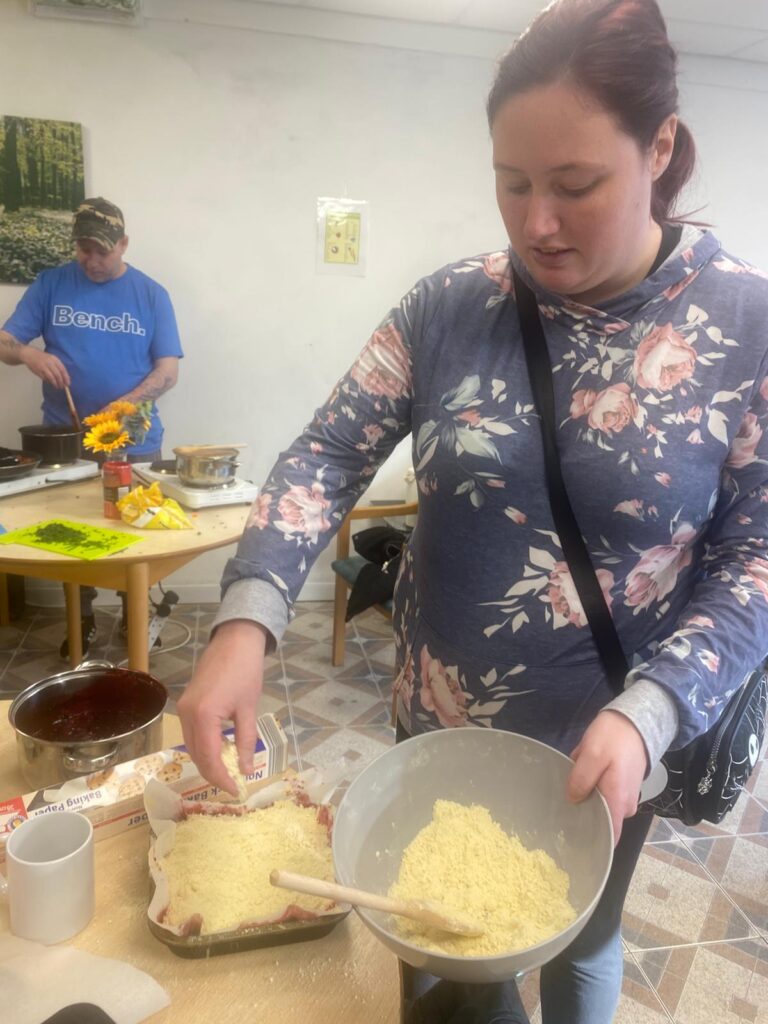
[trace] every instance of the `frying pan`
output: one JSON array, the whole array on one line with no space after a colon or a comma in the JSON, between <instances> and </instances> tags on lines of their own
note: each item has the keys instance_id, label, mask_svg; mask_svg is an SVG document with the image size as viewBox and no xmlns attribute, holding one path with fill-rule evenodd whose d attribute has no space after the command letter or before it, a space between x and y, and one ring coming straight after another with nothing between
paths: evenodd
<instances>
[{"instance_id":1,"label":"frying pan","mask_svg":"<svg viewBox=\"0 0 768 1024\"><path fill-rule=\"evenodd\" d=\"M23 477L31 473L42 461L41 455L0 447L0 482L6 481Z\"/></svg>"}]
</instances>

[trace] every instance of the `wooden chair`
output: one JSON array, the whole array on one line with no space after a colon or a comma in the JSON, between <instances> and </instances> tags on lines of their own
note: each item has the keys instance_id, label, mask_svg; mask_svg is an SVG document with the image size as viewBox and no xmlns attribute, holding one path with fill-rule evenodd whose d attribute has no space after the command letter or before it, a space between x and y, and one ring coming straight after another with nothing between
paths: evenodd
<instances>
[{"instance_id":1,"label":"wooden chair","mask_svg":"<svg viewBox=\"0 0 768 1024\"><path fill-rule=\"evenodd\" d=\"M10 625L10 600L8 578L5 573L0 573L0 626L6 626Z\"/></svg>"},{"instance_id":2,"label":"wooden chair","mask_svg":"<svg viewBox=\"0 0 768 1024\"><path fill-rule=\"evenodd\" d=\"M336 536L335 558L331 566L336 575L333 618L332 663L335 667L344 664L346 625L345 619L347 596L366 560L356 553L350 554L351 525L353 520L368 520L389 517L413 516L417 511L417 504L402 502L356 507L350 512L343 522ZM372 606L387 619L392 617L391 600L385 604L379 604Z\"/></svg>"}]
</instances>

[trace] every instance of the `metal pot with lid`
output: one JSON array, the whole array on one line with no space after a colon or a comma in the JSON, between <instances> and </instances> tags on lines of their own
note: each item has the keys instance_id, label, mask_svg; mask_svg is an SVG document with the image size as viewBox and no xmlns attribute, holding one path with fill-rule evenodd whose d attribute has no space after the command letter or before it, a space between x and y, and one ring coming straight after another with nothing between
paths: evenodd
<instances>
[{"instance_id":1,"label":"metal pot with lid","mask_svg":"<svg viewBox=\"0 0 768 1024\"><path fill-rule=\"evenodd\" d=\"M109 768L116 764L162 749L162 717L168 693L162 684L147 673L116 667L105 661L90 661L70 670L34 683L15 698L9 710L9 721L16 735L19 769L32 790Z\"/></svg>"},{"instance_id":2,"label":"metal pot with lid","mask_svg":"<svg viewBox=\"0 0 768 1024\"><path fill-rule=\"evenodd\" d=\"M202 488L209 488L230 485L236 480L236 470L239 464L237 460L239 446L226 446L189 446L173 448L176 459L176 471L180 481L187 486Z\"/></svg>"}]
</instances>

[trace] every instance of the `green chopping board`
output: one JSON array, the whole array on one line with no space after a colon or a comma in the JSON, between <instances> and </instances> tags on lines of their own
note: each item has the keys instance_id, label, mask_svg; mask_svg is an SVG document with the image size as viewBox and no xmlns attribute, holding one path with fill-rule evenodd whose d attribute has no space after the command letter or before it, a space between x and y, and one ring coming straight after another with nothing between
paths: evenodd
<instances>
[{"instance_id":1,"label":"green chopping board","mask_svg":"<svg viewBox=\"0 0 768 1024\"><path fill-rule=\"evenodd\" d=\"M126 532L91 526L83 523L54 519L6 533L0 536L0 544L19 544L86 560L93 560L111 555L144 538Z\"/></svg>"}]
</instances>

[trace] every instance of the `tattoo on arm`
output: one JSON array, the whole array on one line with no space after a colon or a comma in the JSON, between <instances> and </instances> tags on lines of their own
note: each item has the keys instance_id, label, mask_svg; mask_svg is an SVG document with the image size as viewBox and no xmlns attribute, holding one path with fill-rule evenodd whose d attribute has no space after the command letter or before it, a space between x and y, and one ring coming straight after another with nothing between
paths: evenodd
<instances>
[{"instance_id":1,"label":"tattoo on arm","mask_svg":"<svg viewBox=\"0 0 768 1024\"><path fill-rule=\"evenodd\" d=\"M9 365L19 365L21 362L20 354L23 349L22 344L16 340L13 336L4 331L0 331L0 361Z\"/></svg>"},{"instance_id":2,"label":"tattoo on arm","mask_svg":"<svg viewBox=\"0 0 768 1024\"><path fill-rule=\"evenodd\" d=\"M128 400L136 402L142 401L155 400L172 387L174 382L171 376L159 370L154 370L127 396Z\"/></svg>"},{"instance_id":3,"label":"tattoo on arm","mask_svg":"<svg viewBox=\"0 0 768 1024\"><path fill-rule=\"evenodd\" d=\"M174 386L177 379L177 366L174 360L166 360L164 365L158 365L131 391L120 397L130 402L151 401L155 400Z\"/></svg>"}]
</instances>

